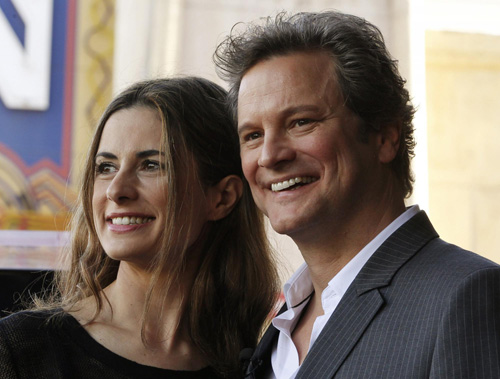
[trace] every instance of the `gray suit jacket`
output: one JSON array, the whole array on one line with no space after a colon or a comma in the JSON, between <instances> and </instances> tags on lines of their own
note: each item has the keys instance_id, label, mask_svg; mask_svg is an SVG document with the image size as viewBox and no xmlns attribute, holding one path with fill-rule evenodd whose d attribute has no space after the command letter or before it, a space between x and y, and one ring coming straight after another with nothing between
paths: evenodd
<instances>
[{"instance_id":1,"label":"gray suit jacket","mask_svg":"<svg viewBox=\"0 0 500 379\"><path fill-rule=\"evenodd\" d=\"M351 285L309 352L300 369L297 378L319 379L324 378L434 378L467 379L500 378L500 266L482 257L445 242L439 238L425 213L421 211L389 237L365 265ZM271 325L255 350L246 377L263 378L270 368L270 355L279 332Z\"/></svg>"}]
</instances>

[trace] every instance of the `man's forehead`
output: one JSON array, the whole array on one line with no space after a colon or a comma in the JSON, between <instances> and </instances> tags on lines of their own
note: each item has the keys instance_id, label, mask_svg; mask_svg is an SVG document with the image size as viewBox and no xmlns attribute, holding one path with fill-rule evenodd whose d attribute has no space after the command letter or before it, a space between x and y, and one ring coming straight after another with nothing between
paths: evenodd
<instances>
[{"instance_id":1,"label":"man's forehead","mask_svg":"<svg viewBox=\"0 0 500 379\"><path fill-rule=\"evenodd\" d=\"M316 52L302 52L280 56L257 63L243 76L238 95L238 109L255 106L261 107L272 106L291 106L295 107L307 105L310 100L313 104L321 99L334 101L333 95L337 95L339 90L335 76L333 61L329 55Z\"/></svg>"},{"instance_id":2,"label":"man's forehead","mask_svg":"<svg viewBox=\"0 0 500 379\"><path fill-rule=\"evenodd\" d=\"M307 51L305 52L296 52L285 55L275 56L268 59L259 61L255 64L244 74L240 83L239 94L243 92L250 95L258 91L262 87L273 88L277 91L284 86L289 86L300 87L317 81L319 85L327 79L332 79L336 81L336 75L334 62L330 55L325 52L315 51Z\"/></svg>"}]
</instances>

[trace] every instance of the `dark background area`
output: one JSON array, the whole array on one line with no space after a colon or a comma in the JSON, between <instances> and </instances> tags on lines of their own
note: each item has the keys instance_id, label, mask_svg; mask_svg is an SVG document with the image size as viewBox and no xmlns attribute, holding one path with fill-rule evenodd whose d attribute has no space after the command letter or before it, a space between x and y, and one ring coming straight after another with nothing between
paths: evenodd
<instances>
[{"instance_id":1,"label":"dark background area","mask_svg":"<svg viewBox=\"0 0 500 379\"><path fill-rule=\"evenodd\" d=\"M31 294L39 294L45 290L50 289L50 285L53 278L53 271L19 270L8 270L4 269L0 271L0 318L9 315L11 312L20 310L30 303Z\"/></svg>"}]
</instances>

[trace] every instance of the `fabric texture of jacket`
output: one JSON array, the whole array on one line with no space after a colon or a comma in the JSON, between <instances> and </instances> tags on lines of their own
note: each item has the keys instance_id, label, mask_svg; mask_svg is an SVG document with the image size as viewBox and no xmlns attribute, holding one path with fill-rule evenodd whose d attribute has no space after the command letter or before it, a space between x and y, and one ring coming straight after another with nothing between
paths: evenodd
<instances>
[{"instance_id":1,"label":"fabric texture of jacket","mask_svg":"<svg viewBox=\"0 0 500 379\"><path fill-rule=\"evenodd\" d=\"M500 378L500 266L484 258L441 240L424 212L420 211L390 236L373 255L358 274L308 353L297 374L297 379L348 378L402 378L477 379ZM247 378L264 378L270 367L270 354L280 332L271 325L255 350L247 372Z\"/></svg>"}]
</instances>

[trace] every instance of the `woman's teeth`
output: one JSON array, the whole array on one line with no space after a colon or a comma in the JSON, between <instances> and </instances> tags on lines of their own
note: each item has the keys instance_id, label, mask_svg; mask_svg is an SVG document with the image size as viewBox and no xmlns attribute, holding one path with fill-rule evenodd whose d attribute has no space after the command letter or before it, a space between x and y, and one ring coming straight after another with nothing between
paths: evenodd
<instances>
[{"instance_id":1,"label":"woman's teeth","mask_svg":"<svg viewBox=\"0 0 500 379\"><path fill-rule=\"evenodd\" d=\"M284 190L289 188L297 184L308 184L317 180L316 178L310 177L298 177L276 183L271 184L271 190L275 192Z\"/></svg>"},{"instance_id":2,"label":"woman's teeth","mask_svg":"<svg viewBox=\"0 0 500 379\"><path fill-rule=\"evenodd\" d=\"M155 218L149 217L130 217L126 216L124 217L120 217L112 218L111 220L112 224L117 225L124 225L139 224L143 224L151 221Z\"/></svg>"}]
</instances>

